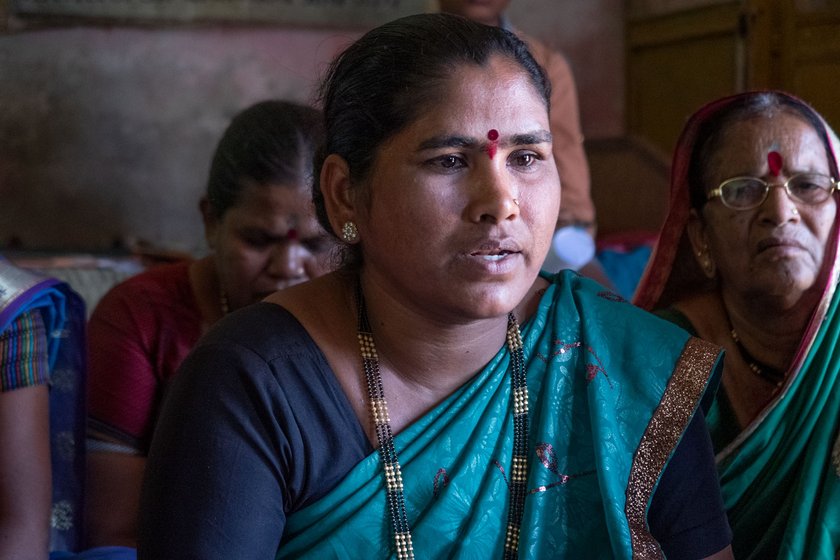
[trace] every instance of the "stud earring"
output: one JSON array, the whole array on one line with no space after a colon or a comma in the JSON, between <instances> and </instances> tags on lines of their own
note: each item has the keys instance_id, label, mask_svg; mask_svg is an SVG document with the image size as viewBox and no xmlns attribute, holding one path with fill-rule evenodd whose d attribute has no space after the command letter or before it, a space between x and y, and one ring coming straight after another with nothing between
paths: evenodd
<instances>
[{"instance_id":1,"label":"stud earring","mask_svg":"<svg viewBox=\"0 0 840 560\"><path fill-rule=\"evenodd\" d=\"M351 221L348 221L343 224L341 234L342 240L348 243L352 243L358 240L358 229L355 223Z\"/></svg>"},{"instance_id":2,"label":"stud earring","mask_svg":"<svg viewBox=\"0 0 840 560\"><path fill-rule=\"evenodd\" d=\"M799 215L799 212L797 208L795 206L792 210L792 213L794 216Z\"/></svg>"},{"instance_id":3,"label":"stud earring","mask_svg":"<svg viewBox=\"0 0 840 560\"><path fill-rule=\"evenodd\" d=\"M702 250L697 250L696 255L699 261L699 264L705 275L709 278L714 278L715 274L715 267L708 253L708 246L704 246Z\"/></svg>"}]
</instances>

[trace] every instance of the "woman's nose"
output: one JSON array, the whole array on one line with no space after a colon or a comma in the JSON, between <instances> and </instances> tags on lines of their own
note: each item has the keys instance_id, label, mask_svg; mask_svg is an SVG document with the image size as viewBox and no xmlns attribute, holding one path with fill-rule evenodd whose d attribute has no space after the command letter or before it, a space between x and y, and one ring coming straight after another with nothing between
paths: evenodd
<instances>
[{"instance_id":1,"label":"woman's nose","mask_svg":"<svg viewBox=\"0 0 840 560\"><path fill-rule=\"evenodd\" d=\"M480 166L472 179L473 183L470 192L469 216L471 221L476 222L489 221L493 223L499 223L516 217L519 213L518 189L503 162L499 163L491 160Z\"/></svg>"},{"instance_id":2,"label":"woman's nose","mask_svg":"<svg viewBox=\"0 0 840 560\"><path fill-rule=\"evenodd\" d=\"M765 201L761 204L760 209L762 220L775 225L780 225L789 221L795 221L799 219L799 210L797 206L797 202L791 198L786 189L782 183L775 183L770 185Z\"/></svg>"},{"instance_id":3,"label":"woman's nose","mask_svg":"<svg viewBox=\"0 0 840 560\"><path fill-rule=\"evenodd\" d=\"M296 241L291 241L285 240L276 244L273 248L269 257L268 272L271 276L278 278L287 279L301 278L306 275L305 262L309 255L308 251Z\"/></svg>"}]
</instances>

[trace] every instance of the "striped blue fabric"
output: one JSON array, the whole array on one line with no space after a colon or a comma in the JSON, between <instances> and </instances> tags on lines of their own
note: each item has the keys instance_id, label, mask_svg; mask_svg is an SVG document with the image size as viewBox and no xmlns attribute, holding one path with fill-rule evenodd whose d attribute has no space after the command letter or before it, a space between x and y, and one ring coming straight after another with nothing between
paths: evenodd
<instances>
[{"instance_id":1,"label":"striped blue fabric","mask_svg":"<svg viewBox=\"0 0 840 560\"><path fill-rule=\"evenodd\" d=\"M7 329L0 334L0 390L4 392L25 387L40 385L49 382L49 366L47 338L43 321L37 309L23 313L12 322Z\"/></svg>"}]
</instances>

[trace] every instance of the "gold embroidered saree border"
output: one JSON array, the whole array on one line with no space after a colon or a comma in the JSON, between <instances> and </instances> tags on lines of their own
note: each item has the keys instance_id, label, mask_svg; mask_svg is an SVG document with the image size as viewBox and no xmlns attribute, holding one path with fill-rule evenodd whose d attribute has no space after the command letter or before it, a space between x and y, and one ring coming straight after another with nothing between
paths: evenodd
<instances>
[{"instance_id":1,"label":"gold embroidered saree border","mask_svg":"<svg viewBox=\"0 0 840 560\"><path fill-rule=\"evenodd\" d=\"M721 350L718 346L692 336L687 342L678 360L673 374L642 438L633 460L626 492L625 511L630 531L633 559L662 559L661 549L648 530L646 519L646 511L656 483L664 469L668 459L680 440L704 392L712 370Z\"/></svg>"}]
</instances>

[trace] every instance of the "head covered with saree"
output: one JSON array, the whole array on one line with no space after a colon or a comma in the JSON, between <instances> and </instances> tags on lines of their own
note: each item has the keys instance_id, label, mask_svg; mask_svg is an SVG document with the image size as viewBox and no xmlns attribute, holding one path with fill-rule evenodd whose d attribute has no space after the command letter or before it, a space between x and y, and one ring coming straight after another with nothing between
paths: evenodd
<instances>
[{"instance_id":1,"label":"head covered with saree","mask_svg":"<svg viewBox=\"0 0 840 560\"><path fill-rule=\"evenodd\" d=\"M652 256L635 296L635 303L648 310L675 308L692 297L706 306L688 319L699 335L728 347L723 386L707 418L712 434L727 432L724 399L734 402L739 386L733 364L749 364L745 379L759 385L767 368L749 353L736 333L762 320L733 310L740 294L756 305L769 307L778 319L802 317L790 352L766 396L727 438L714 442L722 492L734 534L733 550L738 558L834 558L840 547L840 357L835 349L840 333L837 287L838 272L838 221L836 217L838 166L838 138L813 107L783 92L748 92L717 100L703 107L689 119L678 142L673 160L669 211ZM708 305L707 294L715 294L717 304Z\"/></svg>"}]
</instances>

